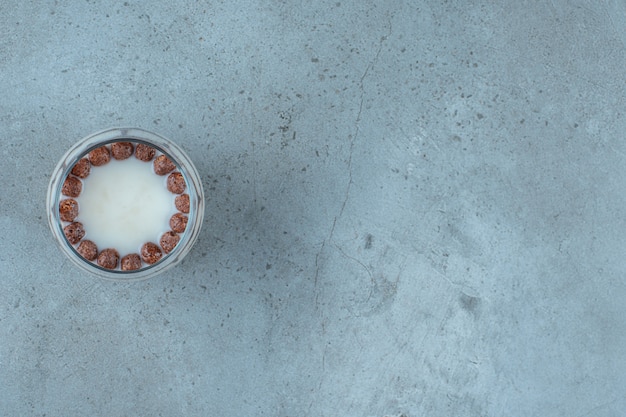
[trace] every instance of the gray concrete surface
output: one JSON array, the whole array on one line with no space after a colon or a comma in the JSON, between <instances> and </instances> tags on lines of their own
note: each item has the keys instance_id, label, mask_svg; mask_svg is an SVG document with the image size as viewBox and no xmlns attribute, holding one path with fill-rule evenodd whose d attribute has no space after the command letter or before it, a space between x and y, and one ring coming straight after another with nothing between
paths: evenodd
<instances>
[{"instance_id":1,"label":"gray concrete surface","mask_svg":"<svg viewBox=\"0 0 626 417\"><path fill-rule=\"evenodd\" d=\"M4 0L0 5L0 108L1 168L0 415L5 416L545 416L622 416L626 409L626 240L626 120L626 4L622 1L332 1L28 1ZM82 274L56 249L45 220L45 194L50 173L67 148L90 132L117 125L143 126L176 140L192 157L202 175L207 196L207 218L199 242L182 265L153 280L130 284L109 283Z\"/></svg>"}]
</instances>

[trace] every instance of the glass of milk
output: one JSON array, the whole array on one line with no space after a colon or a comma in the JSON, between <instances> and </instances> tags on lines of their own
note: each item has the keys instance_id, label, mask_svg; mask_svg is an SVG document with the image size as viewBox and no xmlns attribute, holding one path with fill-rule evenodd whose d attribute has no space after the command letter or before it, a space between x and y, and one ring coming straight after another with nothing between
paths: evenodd
<instances>
[{"instance_id":1,"label":"glass of milk","mask_svg":"<svg viewBox=\"0 0 626 417\"><path fill-rule=\"evenodd\" d=\"M198 238L204 217L204 195L200 177L192 162L182 149L169 139L139 128L112 128L89 135L76 143L62 158L52 174L47 195L47 215L50 228L62 251L82 270L106 279L121 281L129 281L150 278L174 266L186 256ZM88 164L94 150L112 149L112 144L132 143L132 156L118 159L112 156L102 165ZM137 144L154 151L154 155L148 160L136 158ZM156 158L170 162L167 172L155 172ZM78 162L88 166L88 174L81 175L75 168ZM179 198L188 197L189 203L180 205ZM180 226L180 218L187 220L186 226ZM114 252L118 258L108 256ZM180 190L182 179L184 190Z\"/></svg>"}]
</instances>

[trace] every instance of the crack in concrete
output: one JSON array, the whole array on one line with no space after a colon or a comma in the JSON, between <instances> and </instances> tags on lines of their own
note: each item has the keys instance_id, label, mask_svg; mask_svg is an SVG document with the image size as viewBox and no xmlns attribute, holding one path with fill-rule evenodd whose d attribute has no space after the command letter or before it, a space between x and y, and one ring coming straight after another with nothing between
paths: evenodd
<instances>
[{"instance_id":1,"label":"crack in concrete","mask_svg":"<svg viewBox=\"0 0 626 417\"><path fill-rule=\"evenodd\" d=\"M371 68L378 62L384 42L388 39L392 32L391 20L388 15L388 33L380 38L375 55L368 63L359 81L359 88L360 94L359 101L359 105L355 121L353 134L349 135L350 141L350 145L348 159L347 163L348 167L348 179L344 194L343 200L338 214L334 217L332 225L327 238L323 241L319 250L315 258L315 272L314 277L315 299L316 310L319 305L319 298L318 281L320 265L319 264L319 259L326 246L326 242L331 242L333 238L337 222L343 215L350 193L353 182L353 172L352 163L355 143L358 138L365 93L364 86L364 82Z\"/></svg>"},{"instance_id":2,"label":"crack in concrete","mask_svg":"<svg viewBox=\"0 0 626 417\"><path fill-rule=\"evenodd\" d=\"M360 79L359 84L360 97L359 102L359 107L354 125L354 132L351 136L350 147L348 161L348 183L346 187L345 196L338 215L334 219L328 240L331 240L333 236L337 220L342 217L346 205L349 198L349 194L353 183L353 175L352 162L354 150L354 145L358 138L365 93L364 86L364 81L372 67L378 62L384 41L391 35L391 23L389 20L388 27L388 31L387 35L381 37L377 49L375 56L370 61L364 71Z\"/></svg>"}]
</instances>

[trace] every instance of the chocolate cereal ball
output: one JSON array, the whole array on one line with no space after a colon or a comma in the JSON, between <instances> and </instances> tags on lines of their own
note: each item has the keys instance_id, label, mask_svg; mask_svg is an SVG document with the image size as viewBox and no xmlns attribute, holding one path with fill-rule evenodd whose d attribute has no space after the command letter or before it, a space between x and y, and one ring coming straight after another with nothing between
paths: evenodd
<instances>
[{"instance_id":1,"label":"chocolate cereal ball","mask_svg":"<svg viewBox=\"0 0 626 417\"><path fill-rule=\"evenodd\" d=\"M129 142L116 142L111 144L111 155L114 159L119 160L124 160L129 158L133 154L134 148L133 144Z\"/></svg>"},{"instance_id":2,"label":"chocolate cereal ball","mask_svg":"<svg viewBox=\"0 0 626 417\"><path fill-rule=\"evenodd\" d=\"M188 194L184 194L177 196L175 199L175 205L176 209L183 213L189 213L190 207L190 198Z\"/></svg>"},{"instance_id":3,"label":"chocolate cereal ball","mask_svg":"<svg viewBox=\"0 0 626 417\"><path fill-rule=\"evenodd\" d=\"M186 184L182 174L179 172L173 172L168 176L167 181L167 189L171 192L175 194L179 194L183 193L186 187Z\"/></svg>"},{"instance_id":4,"label":"chocolate cereal ball","mask_svg":"<svg viewBox=\"0 0 626 417\"><path fill-rule=\"evenodd\" d=\"M59 204L59 214L61 218L64 222L73 222L78 214L78 203L75 199L67 198L69 199L62 200Z\"/></svg>"},{"instance_id":5,"label":"chocolate cereal ball","mask_svg":"<svg viewBox=\"0 0 626 417\"><path fill-rule=\"evenodd\" d=\"M169 223L172 230L177 233L183 233L186 228L187 223L188 219L187 216L184 215L180 213L176 213L170 218L170 222Z\"/></svg>"},{"instance_id":6,"label":"chocolate cereal ball","mask_svg":"<svg viewBox=\"0 0 626 417\"><path fill-rule=\"evenodd\" d=\"M171 252L175 247L178 243L180 239L179 235L172 231L168 231L161 236L160 240L160 244L162 248L164 253L167 254Z\"/></svg>"},{"instance_id":7,"label":"chocolate cereal ball","mask_svg":"<svg viewBox=\"0 0 626 417\"><path fill-rule=\"evenodd\" d=\"M141 256L142 260L148 264L153 264L160 260L162 256L162 252L158 245L150 242L144 244L141 248Z\"/></svg>"},{"instance_id":8,"label":"chocolate cereal ball","mask_svg":"<svg viewBox=\"0 0 626 417\"><path fill-rule=\"evenodd\" d=\"M142 264L141 259L139 255L135 253L129 254L123 257L121 261L121 270L126 271L136 270L141 268Z\"/></svg>"},{"instance_id":9,"label":"chocolate cereal ball","mask_svg":"<svg viewBox=\"0 0 626 417\"><path fill-rule=\"evenodd\" d=\"M64 199L59 204L59 208L60 218L62 221L71 222L78 216L79 212L79 207L78 202L72 199Z\"/></svg>"},{"instance_id":10,"label":"chocolate cereal ball","mask_svg":"<svg viewBox=\"0 0 626 417\"><path fill-rule=\"evenodd\" d=\"M77 178L72 176L68 176L65 180L62 187L62 194L66 196L73 197L78 197L82 190L82 182Z\"/></svg>"},{"instance_id":11,"label":"chocolate cereal ball","mask_svg":"<svg viewBox=\"0 0 626 417\"><path fill-rule=\"evenodd\" d=\"M97 247L95 243L89 240L82 240L77 248L77 252L84 258L90 261L96 260L97 254Z\"/></svg>"},{"instance_id":12,"label":"chocolate cereal ball","mask_svg":"<svg viewBox=\"0 0 626 417\"><path fill-rule=\"evenodd\" d=\"M147 145L143 144L137 144L135 151L135 154L136 158L142 161L147 162L151 161L154 157L156 152L155 149Z\"/></svg>"},{"instance_id":13,"label":"chocolate cereal ball","mask_svg":"<svg viewBox=\"0 0 626 417\"><path fill-rule=\"evenodd\" d=\"M90 163L88 159L84 158L82 158L75 164L71 171L72 174L82 179L86 178L90 173Z\"/></svg>"},{"instance_id":14,"label":"chocolate cereal ball","mask_svg":"<svg viewBox=\"0 0 626 417\"><path fill-rule=\"evenodd\" d=\"M85 232L82 223L78 222L74 222L64 227L63 231L68 241L73 245L77 243L85 236Z\"/></svg>"},{"instance_id":15,"label":"chocolate cereal ball","mask_svg":"<svg viewBox=\"0 0 626 417\"><path fill-rule=\"evenodd\" d=\"M97 263L102 267L108 269L114 269L117 267L119 259L119 254L116 249L109 248L103 250L97 257Z\"/></svg>"},{"instance_id":16,"label":"chocolate cereal ball","mask_svg":"<svg viewBox=\"0 0 626 417\"><path fill-rule=\"evenodd\" d=\"M165 155L160 155L155 159L154 164L154 170L157 175L164 175L173 171L176 167L174 163Z\"/></svg>"},{"instance_id":17,"label":"chocolate cereal ball","mask_svg":"<svg viewBox=\"0 0 626 417\"><path fill-rule=\"evenodd\" d=\"M110 161L110 154L109 150L106 146L102 146L93 150L88 154L88 158L90 163L95 166L102 166Z\"/></svg>"}]
</instances>

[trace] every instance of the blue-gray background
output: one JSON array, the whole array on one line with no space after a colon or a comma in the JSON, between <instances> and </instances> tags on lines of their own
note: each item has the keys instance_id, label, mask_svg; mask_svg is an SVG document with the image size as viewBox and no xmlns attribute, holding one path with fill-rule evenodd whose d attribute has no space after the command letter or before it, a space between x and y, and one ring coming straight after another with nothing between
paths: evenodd
<instances>
[{"instance_id":1,"label":"blue-gray background","mask_svg":"<svg viewBox=\"0 0 626 417\"><path fill-rule=\"evenodd\" d=\"M0 208L0 415L13 416L373 416L617 416L626 409L626 241L626 121L626 4L622 1L321 1L3 1L0 5L0 181L2 188ZM199 241L182 265L153 280L131 284L108 283L86 276L61 256L47 227L44 204L49 175L64 152L81 137L109 126L149 128L176 141L189 153L201 174L207 197L206 221Z\"/></svg>"}]
</instances>

